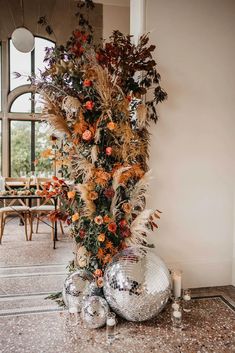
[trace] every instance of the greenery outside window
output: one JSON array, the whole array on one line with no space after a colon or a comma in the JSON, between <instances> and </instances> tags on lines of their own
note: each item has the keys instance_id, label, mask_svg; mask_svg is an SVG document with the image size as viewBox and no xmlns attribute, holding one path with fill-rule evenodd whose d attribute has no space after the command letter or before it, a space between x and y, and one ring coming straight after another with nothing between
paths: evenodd
<instances>
[{"instance_id":1,"label":"greenery outside window","mask_svg":"<svg viewBox=\"0 0 235 353\"><path fill-rule=\"evenodd\" d=\"M10 120L10 174L12 177L27 176L31 175L33 171L35 175L47 176L53 174L53 154L48 156L48 158L42 158L43 151L50 148L51 144L50 139L50 135L41 128L43 123L38 121Z\"/></svg>"}]
</instances>

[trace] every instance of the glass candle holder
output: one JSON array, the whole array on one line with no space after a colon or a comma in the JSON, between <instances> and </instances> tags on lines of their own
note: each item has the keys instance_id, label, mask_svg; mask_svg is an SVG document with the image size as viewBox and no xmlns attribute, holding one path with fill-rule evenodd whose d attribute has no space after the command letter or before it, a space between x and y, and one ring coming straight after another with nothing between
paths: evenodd
<instances>
[{"instance_id":1,"label":"glass candle holder","mask_svg":"<svg viewBox=\"0 0 235 353\"><path fill-rule=\"evenodd\" d=\"M69 319L69 323L71 326L75 326L78 325L79 319L79 312L78 307L74 298L70 295L67 296L68 304L68 309Z\"/></svg>"},{"instance_id":2,"label":"glass candle holder","mask_svg":"<svg viewBox=\"0 0 235 353\"><path fill-rule=\"evenodd\" d=\"M189 289L185 289L183 292L183 311L188 312L192 311L191 310L191 291Z\"/></svg>"},{"instance_id":3,"label":"glass candle holder","mask_svg":"<svg viewBox=\"0 0 235 353\"><path fill-rule=\"evenodd\" d=\"M111 344L112 344L115 339L116 331L116 314L112 312L110 312L107 314L106 325L106 338L108 343Z\"/></svg>"},{"instance_id":4,"label":"glass candle holder","mask_svg":"<svg viewBox=\"0 0 235 353\"><path fill-rule=\"evenodd\" d=\"M173 298L172 301L172 310L175 311L180 310L180 299L178 298Z\"/></svg>"},{"instance_id":5,"label":"glass candle holder","mask_svg":"<svg viewBox=\"0 0 235 353\"><path fill-rule=\"evenodd\" d=\"M173 329L177 330L181 330L182 328L182 312L179 308L179 310L173 310L171 316L172 323Z\"/></svg>"},{"instance_id":6,"label":"glass candle holder","mask_svg":"<svg viewBox=\"0 0 235 353\"><path fill-rule=\"evenodd\" d=\"M173 293L174 298L179 298L181 297L182 279L182 271L180 270L172 270L171 273L172 277Z\"/></svg>"}]
</instances>

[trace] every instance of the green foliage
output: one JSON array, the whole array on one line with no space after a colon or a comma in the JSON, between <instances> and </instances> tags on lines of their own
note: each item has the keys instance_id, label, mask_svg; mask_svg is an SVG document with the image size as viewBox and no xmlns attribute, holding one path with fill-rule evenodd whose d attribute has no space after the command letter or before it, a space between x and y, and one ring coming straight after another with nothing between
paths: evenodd
<instances>
[{"instance_id":1,"label":"green foliage","mask_svg":"<svg viewBox=\"0 0 235 353\"><path fill-rule=\"evenodd\" d=\"M17 177L21 176L21 173L29 175L32 169L31 163L35 161L31 161L31 136L32 122L28 121L12 121L11 124L11 174L13 177ZM49 140L47 136L43 133L39 131L39 124L41 123L36 122L35 135L35 156L38 161L36 168L36 172L51 172L52 168L52 164L51 160L47 159L41 159L40 154L49 144Z\"/></svg>"}]
</instances>

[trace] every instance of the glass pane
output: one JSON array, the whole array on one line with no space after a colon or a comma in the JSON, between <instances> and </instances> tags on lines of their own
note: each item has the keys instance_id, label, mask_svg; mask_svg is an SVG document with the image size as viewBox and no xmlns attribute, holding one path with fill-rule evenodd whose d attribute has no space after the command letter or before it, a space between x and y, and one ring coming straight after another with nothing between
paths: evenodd
<instances>
[{"instance_id":1,"label":"glass pane","mask_svg":"<svg viewBox=\"0 0 235 353\"><path fill-rule=\"evenodd\" d=\"M54 153L52 149L52 144L50 140L51 131L48 125L44 122L35 122L35 156L36 160L34 161L35 165L35 169L36 175L41 176L46 176L46 177L53 174L54 154Z\"/></svg>"},{"instance_id":2,"label":"glass pane","mask_svg":"<svg viewBox=\"0 0 235 353\"><path fill-rule=\"evenodd\" d=\"M20 52L16 49L12 43L11 39L10 41L10 90L12 90L15 88L25 84L29 84L29 81L27 81L27 76L31 75L31 53L24 53ZM14 78L14 72L17 72L24 76L19 78Z\"/></svg>"},{"instance_id":3,"label":"glass pane","mask_svg":"<svg viewBox=\"0 0 235 353\"><path fill-rule=\"evenodd\" d=\"M39 37L35 38L35 73L37 76L40 72L40 70L43 71L46 66L47 65L43 62L45 55L45 48L48 47L54 47L55 44L52 42L48 40L41 38L37 38Z\"/></svg>"},{"instance_id":4,"label":"glass pane","mask_svg":"<svg viewBox=\"0 0 235 353\"><path fill-rule=\"evenodd\" d=\"M42 110L44 106L44 104L43 104L41 96L39 94L35 94L35 113L42 113Z\"/></svg>"},{"instance_id":5,"label":"glass pane","mask_svg":"<svg viewBox=\"0 0 235 353\"><path fill-rule=\"evenodd\" d=\"M31 113L32 111L31 102L32 104L31 97L31 93L25 93L16 98L11 107L11 112L24 113Z\"/></svg>"},{"instance_id":6,"label":"glass pane","mask_svg":"<svg viewBox=\"0 0 235 353\"><path fill-rule=\"evenodd\" d=\"M10 153L11 176L14 177L19 177L23 175L29 175L31 168L31 121L11 121L10 123L11 155Z\"/></svg>"},{"instance_id":7,"label":"glass pane","mask_svg":"<svg viewBox=\"0 0 235 353\"><path fill-rule=\"evenodd\" d=\"M2 65L1 60L2 56L2 52L1 43L0 45L0 111L2 111Z\"/></svg>"}]
</instances>

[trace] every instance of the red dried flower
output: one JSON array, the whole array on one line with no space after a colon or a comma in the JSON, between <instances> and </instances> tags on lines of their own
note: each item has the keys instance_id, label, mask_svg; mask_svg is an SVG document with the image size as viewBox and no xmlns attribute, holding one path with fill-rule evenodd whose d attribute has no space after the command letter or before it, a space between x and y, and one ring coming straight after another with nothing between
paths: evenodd
<instances>
[{"instance_id":1,"label":"red dried flower","mask_svg":"<svg viewBox=\"0 0 235 353\"><path fill-rule=\"evenodd\" d=\"M113 233L115 233L117 229L117 226L115 222L112 222L108 224L108 230Z\"/></svg>"},{"instance_id":2,"label":"red dried flower","mask_svg":"<svg viewBox=\"0 0 235 353\"><path fill-rule=\"evenodd\" d=\"M119 223L121 228L122 228L126 227L127 223L128 222L124 219L121 219Z\"/></svg>"},{"instance_id":3,"label":"red dried flower","mask_svg":"<svg viewBox=\"0 0 235 353\"><path fill-rule=\"evenodd\" d=\"M130 237L131 233L129 228L126 228L122 233L122 237Z\"/></svg>"},{"instance_id":4,"label":"red dried flower","mask_svg":"<svg viewBox=\"0 0 235 353\"><path fill-rule=\"evenodd\" d=\"M82 42L86 42L88 38L88 35L83 34L81 37Z\"/></svg>"},{"instance_id":5,"label":"red dried flower","mask_svg":"<svg viewBox=\"0 0 235 353\"><path fill-rule=\"evenodd\" d=\"M105 189L104 194L106 197L111 199L114 195L115 194L114 189L110 187L110 188Z\"/></svg>"},{"instance_id":6,"label":"red dried flower","mask_svg":"<svg viewBox=\"0 0 235 353\"><path fill-rule=\"evenodd\" d=\"M92 110L94 106L94 102L92 101L87 101L85 104L85 108L88 110Z\"/></svg>"},{"instance_id":7,"label":"red dried flower","mask_svg":"<svg viewBox=\"0 0 235 353\"><path fill-rule=\"evenodd\" d=\"M79 230L79 234L80 238L84 238L86 233L85 234L85 230L84 229L80 229L82 230Z\"/></svg>"},{"instance_id":8,"label":"red dried flower","mask_svg":"<svg viewBox=\"0 0 235 353\"><path fill-rule=\"evenodd\" d=\"M83 83L84 88L85 87L89 87L92 86L92 81L91 81L87 79L85 79Z\"/></svg>"}]
</instances>

